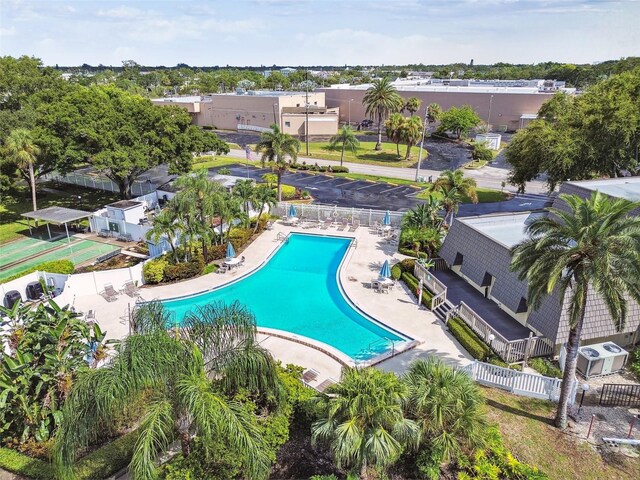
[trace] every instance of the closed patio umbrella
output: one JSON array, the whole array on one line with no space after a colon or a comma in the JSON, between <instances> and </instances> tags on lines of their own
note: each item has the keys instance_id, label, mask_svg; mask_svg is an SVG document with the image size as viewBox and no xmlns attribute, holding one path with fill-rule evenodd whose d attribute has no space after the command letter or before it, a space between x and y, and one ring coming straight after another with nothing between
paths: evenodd
<instances>
[{"instance_id":1,"label":"closed patio umbrella","mask_svg":"<svg viewBox=\"0 0 640 480\"><path fill-rule=\"evenodd\" d=\"M291 204L289 209L288 216L291 217L295 217L297 216L297 212L295 206L292 204Z\"/></svg>"},{"instance_id":2,"label":"closed patio umbrella","mask_svg":"<svg viewBox=\"0 0 640 480\"><path fill-rule=\"evenodd\" d=\"M387 226L390 225L391 225L390 212L388 211L387 210L383 219L383 225Z\"/></svg>"},{"instance_id":3,"label":"closed patio umbrella","mask_svg":"<svg viewBox=\"0 0 640 480\"><path fill-rule=\"evenodd\" d=\"M226 257L229 258L234 258L236 255L235 251L231 242L229 242L227 246L226 253Z\"/></svg>"},{"instance_id":4,"label":"closed patio umbrella","mask_svg":"<svg viewBox=\"0 0 640 480\"><path fill-rule=\"evenodd\" d=\"M385 260L385 261L381 269L379 274L380 278L390 278L391 276L390 266L388 260Z\"/></svg>"}]
</instances>

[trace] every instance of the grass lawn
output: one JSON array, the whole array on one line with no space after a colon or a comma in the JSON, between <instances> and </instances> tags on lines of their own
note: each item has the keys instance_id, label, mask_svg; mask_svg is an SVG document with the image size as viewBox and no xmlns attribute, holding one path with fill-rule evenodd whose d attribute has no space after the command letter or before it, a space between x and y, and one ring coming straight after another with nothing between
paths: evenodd
<instances>
[{"instance_id":1,"label":"grass lawn","mask_svg":"<svg viewBox=\"0 0 640 480\"><path fill-rule=\"evenodd\" d=\"M39 184L39 189L37 199L39 209L51 206L59 206L89 211L93 211L104 205L119 200L119 195L115 193L89 189L67 184L60 186L49 184ZM28 234L28 227L27 220L19 215L33 210L29 188L21 187L4 196L0 202L0 245L14 240L24 234ZM60 194L41 190L44 186L60 190ZM39 229L43 229L44 225L41 221Z\"/></svg>"},{"instance_id":2,"label":"grass lawn","mask_svg":"<svg viewBox=\"0 0 640 480\"><path fill-rule=\"evenodd\" d=\"M478 197L478 203L487 203L504 201L509 198L509 194L499 190L481 187L477 187L476 190ZM431 192L431 187L426 187L428 188L418 194L416 198L427 199L431 194L439 198L442 195L438 192ZM463 197L463 203L471 203L471 200L467 197Z\"/></svg>"},{"instance_id":3,"label":"grass lawn","mask_svg":"<svg viewBox=\"0 0 640 480\"><path fill-rule=\"evenodd\" d=\"M553 479L574 479L591 480L614 479L640 479L640 461L619 455L608 457L606 463L600 454L588 445L553 427L553 421L556 405L551 402L513 395L501 390L481 387L487 400L487 410L490 421L498 424L506 445L516 458L539 468Z\"/></svg>"},{"instance_id":4,"label":"grass lawn","mask_svg":"<svg viewBox=\"0 0 640 480\"><path fill-rule=\"evenodd\" d=\"M194 160L193 169L210 168L219 167L228 165L239 164L247 164L247 159L221 156L201 156ZM248 162L251 164L257 165L257 162Z\"/></svg>"},{"instance_id":5,"label":"grass lawn","mask_svg":"<svg viewBox=\"0 0 640 480\"><path fill-rule=\"evenodd\" d=\"M401 158L397 156L396 145L393 143L383 142L381 151L375 151L375 142L360 142L360 146L355 154L349 151L345 151L344 160L346 162L374 165L405 167L412 166L418 157L419 147L415 146L412 148L410 160L404 161L404 155L406 151L406 146L401 144L400 149ZM328 148L329 142L311 142L309 148L309 157L323 159L340 161L340 151L333 151ZM304 141L301 146L299 155L307 157ZM423 149L423 159L426 159L426 149Z\"/></svg>"}]
</instances>

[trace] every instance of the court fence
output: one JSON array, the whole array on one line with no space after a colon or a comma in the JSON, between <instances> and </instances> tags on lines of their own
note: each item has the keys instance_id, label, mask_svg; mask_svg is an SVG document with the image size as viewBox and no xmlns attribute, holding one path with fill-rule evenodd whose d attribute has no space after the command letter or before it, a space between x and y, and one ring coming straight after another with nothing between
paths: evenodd
<instances>
[{"instance_id":1,"label":"court fence","mask_svg":"<svg viewBox=\"0 0 640 480\"><path fill-rule=\"evenodd\" d=\"M391 226L398 228L400 225L404 212L388 211L360 208L340 207L332 205L314 204L302 204L287 202L279 202L274 210L274 215L287 216L291 205L295 206L297 216L301 219L320 222L326 219L333 219L335 220L346 219L351 223L357 219L362 226L372 226L377 222L382 224L386 214L388 214Z\"/></svg>"}]
</instances>

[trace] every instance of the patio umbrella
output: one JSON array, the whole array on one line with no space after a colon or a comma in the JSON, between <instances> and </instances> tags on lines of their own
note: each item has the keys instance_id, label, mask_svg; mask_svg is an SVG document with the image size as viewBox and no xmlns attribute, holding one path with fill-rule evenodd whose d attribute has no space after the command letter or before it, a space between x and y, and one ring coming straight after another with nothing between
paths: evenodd
<instances>
[{"instance_id":1,"label":"patio umbrella","mask_svg":"<svg viewBox=\"0 0 640 480\"><path fill-rule=\"evenodd\" d=\"M229 258L234 258L236 255L235 251L230 241L227 246L226 253L226 257Z\"/></svg>"},{"instance_id":2,"label":"patio umbrella","mask_svg":"<svg viewBox=\"0 0 640 480\"><path fill-rule=\"evenodd\" d=\"M296 217L297 216L297 212L295 206L292 204L291 204L289 209L288 216L292 217Z\"/></svg>"},{"instance_id":3,"label":"patio umbrella","mask_svg":"<svg viewBox=\"0 0 640 480\"><path fill-rule=\"evenodd\" d=\"M383 219L383 225L387 226L390 225L391 225L390 212L388 211L387 210Z\"/></svg>"},{"instance_id":4,"label":"patio umbrella","mask_svg":"<svg viewBox=\"0 0 640 480\"><path fill-rule=\"evenodd\" d=\"M379 274L380 278L389 278L391 277L391 273L389 263L386 259L381 269Z\"/></svg>"}]
</instances>

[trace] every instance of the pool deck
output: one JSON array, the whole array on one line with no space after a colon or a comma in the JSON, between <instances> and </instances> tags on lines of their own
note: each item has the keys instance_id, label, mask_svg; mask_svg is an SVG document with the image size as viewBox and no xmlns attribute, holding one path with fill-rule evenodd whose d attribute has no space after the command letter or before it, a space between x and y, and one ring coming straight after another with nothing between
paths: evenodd
<instances>
[{"instance_id":1,"label":"pool deck","mask_svg":"<svg viewBox=\"0 0 640 480\"><path fill-rule=\"evenodd\" d=\"M377 364L377 368L398 373L404 372L411 361L417 358L437 357L452 365L466 365L473 360L447 330L445 326L428 310L418 308L415 297L402 285L392 289L388 294L378 293L367 286L377 275L386 258L392 264L406 257L398 253L395 245L391 245L364 226L353 232L339 231L334 228L325 229L289 227L277 221L272 230L263 232L242 254L245 258L245 265L224 274L214 273L170 285L143 287L140 292L144 300L164 299L197 293L216 287L247 274L260 266L274 251L279 245L278 234L292 232L357 238L357 246L348 251L340 273L340 281L350 300L364 312L390 327L416 340L419 344L412 349ZM259 341L284 363L293 363L320 371L319 381L329 378L339 380L342 366L340 362L316 348L266 333L259 333ZM97 294L75 298L74 305L80 311L95 310L97 320L109 338L124 338L128 333L128 310L135 305L135 300L125 295L120 295L117 301L109 303ZM63 294L63 303L71 302Z\"/></svg>"}]
</instances>

